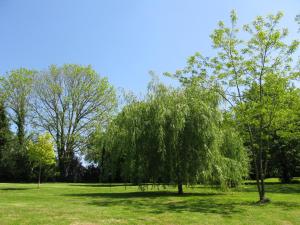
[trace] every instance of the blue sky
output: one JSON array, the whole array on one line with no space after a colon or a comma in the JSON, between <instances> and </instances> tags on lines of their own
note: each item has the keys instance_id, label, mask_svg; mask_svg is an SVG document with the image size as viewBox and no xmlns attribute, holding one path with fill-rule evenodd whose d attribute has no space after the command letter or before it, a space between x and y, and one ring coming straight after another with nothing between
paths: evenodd
<instances>
[{"instance_id":1,"label":"blue sky","mask_svg":"<svg viewBox=\"0 0 300 225\"><path fill-rule=\"evenodd\" d=\"M107 77L114 86L132 90L137 93L145 91L149 78L148 71L152 70L159 74L166 71L173 71L184 66L187 57L199 51L206 55L212 54L209 36L219 20L228 21L229 13L232 9L237 9L241 24L249 22L256 16L274 13L280 10L284 12L285 16L282 24L290 29L291 35L294 39L300 35L297 31L298 27L294 21L295 16L300 13L300 0L251 0L246 1L222 0L212 0L208 1L194 0L82 0L0 0L0 74L12 69L23 67L41 70L45 69L51 64L77 63L84 65L91 64L98 73Z\"/></svg>"}]
</instances>

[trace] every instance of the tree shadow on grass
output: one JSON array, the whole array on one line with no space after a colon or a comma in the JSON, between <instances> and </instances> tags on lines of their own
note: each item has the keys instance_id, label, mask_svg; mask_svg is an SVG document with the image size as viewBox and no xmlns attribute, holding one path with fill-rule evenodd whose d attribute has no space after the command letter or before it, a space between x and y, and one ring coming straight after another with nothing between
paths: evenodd
<instances>
[{"instance_id":1,"label":"tree shadow on grass","mask_svg":"<svg viewBox=\"0 0 300 225\"><path fill-rule=\"evenodd\" d=\"M300 208L300 203L294 202L275 201L270 203L261 205L254 201L249 200L241 202L235 199L222 198L222 195L226 195L226 193L219 192L213 193L208 192L186 193L182 195L178 195L176 192L166 191L155 191L143 192L139 191L135 192L125 192L115 192L103 193L99 192L93 193L81 193L65 194L64 196L88 199L92 199L92 201L87 201L87 204L102 207L120 207L124 210L137 212L158 214L167 213L174 213L188 212L192 213L215 214L228 217L243 213L249 207L266 207L270 204L283 210L294 210Z\"/></svg>"},{"instance_id":2,"label":"tree shadow on grass","mask_svg":"<svg viewBox=\"0 0 300 225\"><path fill-rule=\"evenodd\" d=\"M266 183L265 186L266 193L274 193L291 194L300 193L300 184L295 184L297 183L291 184L284 184L276 183L274 184ZM249 192L257 192L257 189L255 185L246 185L247 188L242 191Z\"/></svg>"},{"instance_id":3,"label":"tree shadow on grass","mask_svg":"<svg viewBox=\"0 0 300 225\"><path fill-rule=\"evenodd\" d=\"M104 193L81 193L64 195L67 196L89 198L94 199L86 204L102 207L113 207L118 206L125 210L139 212L159 214L168 212L175 213L185 212L200 213L211 213L229 217L233 214L237 213L241 213L245 210L239 206L242 204L230 201L219 202L212 198L224 194L220 193L187 193L180 195L174 192L164 191L159 191L155 192L126 192ZM248 202L243 205L249 205L253 202Z\"/></svg>"},{"instance_id":4,"label":"tree shadow on grass","mask_svg":"<svg viewBox=\"0 0 300 225\"><path fill-rule=\"evenodd\" d=\"M289 210L300 209L300 203L295 202L291 202L275 201L277 202L272 202L272 204L278 207L280 207L284 210Z\"/></svg>"},{"instance_id":5,"label":"tree shadow on grass","mask_svg":"<svg viewBox=\"0 0 300 225\"><path fill-rule=\"evenodd\" d=\"M109 184L105 183L93 184L85 183L87 184L69 184L69 186L84 187L119 187L123 186L125 189L125 186L129 187L130 186L135 186L131 184L126 185L122 184Z\"/></svg>"},{"instance_id":6,"label":"tree shadow on grass","mask_svg":"<svg viewBox=\"0 0 300 225\"><path fill-rule=\"evenodd\" d=\"M125 209L129 211L134 211L138 212L142 211L144 212L156 214L169 213L179 213L183 212L198 213L202 213L217 214L225 216L230 216L236 213L241 213L245 210L237 206L240 204L232 203L218 203L213 201L209 199L195 200L173 200L168 201L162 199L154 201L144 200L121 199L117 200L107 200L99 201L95 200L87 204L95 205L101 207L110 207L118 205Z\"/></svg>"},{"instance_id":7,"label":"tree shadow on grass","mask_svg":"<svg viewBox=\"0 0 300 225\"><path fill-rule=\"evenodd\" d=\"M69 186L82 187L124 187L124 190L126 187L130 187L134 186L138 187L138 185L130 183L125 184L123 183L111 183L113 184L105 183L82 183L78 184L74 183L76 184L69 184ZM164 185L162 184L156 185L148 184L150 185L145 185L146 189L149 189L153 190L155 189L160 190L167 189L164 187L178 187L175 185L170 185L168 184ZM201 185L203 186L190 186L187 188L194 189L201 189L199 188L206 189L208 188L213 189L219 189L218 187L212 186L208 186Z\"/></svg>"},{"instance_id":8,"label":"tree shadow on grass","mask_svg":"<svg viewBox=\"0 0 300 225\"><path fill-rule=\"evenodd\" d=\"M179 195L175 192L169 191L143 191L129 192L123 191L125 192L107 192L103 193L103 192L90 193L85 193L67 194L67 196L80 197L93 197L108 198L112 199L119 198L152 198L171 197L175 197L182 198L194 196L202 196L202 197L206 196L210 196L223 195L223 193L208 193L210 192L204 193L184 193L183 195Z\"/></svg>"},{"instance_id":9,"label":"tree shadow on grass","mask_svg":"<svg viewBox=\"0 0 300 225\"><path fill-rule=\"evenodd\" d=\"M279 181L271 181L265 180L265 184L268 185L283 185L296 184L300 184L300 180L299 178L296 178L292 179L290 183L282 183ZM245 185L256 185L256 180L252 180L244 182Z\"/></svg>"},{"instance_id":10,"label":"tree shadow on grass","mask_svg":"<svg viewBox=\"0 0 300 225\"><path fill-rule=\"evenodd\" d=\"M0 188L0 191L14 191L27 190L34 189L32 188Z\"/></svg>"}]
</instances>

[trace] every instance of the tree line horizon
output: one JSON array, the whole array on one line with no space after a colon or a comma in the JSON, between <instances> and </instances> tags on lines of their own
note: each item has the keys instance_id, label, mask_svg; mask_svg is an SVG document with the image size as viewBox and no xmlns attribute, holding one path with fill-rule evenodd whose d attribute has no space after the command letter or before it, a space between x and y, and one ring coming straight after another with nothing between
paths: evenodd
<instances>
[{"instance_id":1,"label":"tree line horizon","mask_svg":"<svg viewBox=\"0 0 300 225\"><path fill-rule=\"evenodd\" d=\"M295 85L300 76L299 63L296 59L299 40L288 41L288 29L279 26L283 13L258 17L250 23L239 27L236 11L231 11L229 26L221 21L210 36L215 55L210 57L197 53L188 58L186 66L174 72L167 72L163 74L180 82L179 87L167 86L153 75L146 94L140 98L129 92L123 93L122 97L118 97L116 90L108 81L106 77L101 77L92 67L73 64L66 64L59 66L51 65L46 71L36 71L23 68L12 70L0 78L0 181L31 181L36 178L51 181L93 181L134 183L144 189L147 184L178 185L178 194L183 194L183 186L201 183L219 186L224 189L240 186L245 179L255 179L260 203L268 202L264 181L266 177L279 177L283 183L290 183L295 176L300 176L300 89ZM82 158L90 163L88 167L82 166ZM12 125L16 127L15 132L11 130Z\"/></svg>"}]
</instances>

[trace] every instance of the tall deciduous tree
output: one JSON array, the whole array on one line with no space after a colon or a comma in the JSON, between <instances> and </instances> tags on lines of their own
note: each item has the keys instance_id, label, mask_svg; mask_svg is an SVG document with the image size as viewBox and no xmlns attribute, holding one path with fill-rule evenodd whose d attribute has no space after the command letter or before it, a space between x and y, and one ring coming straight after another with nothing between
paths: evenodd
<instances>
[{"instance_id":1,"label":"tall deciduous tree","mask_svg":"<svg viewBox=\"0 0 300 225\"><path fill-rule=\"evenodd\" d=\"M116 103L115 89L109 83L106 78L101 78L90 66L70 65L68 64L61 67L51 66L48 71L39 73L34 87L34 91L32 96L33 122L35 126L43 129L50 133L55 141L57 150L60 172L62 178L72 178L75 172L71 170L77 166L74 165L76 152L79 152L86 144L87 139L97 127L105 127L110 115L114 110Z\"/></svg>"}]
</instances>

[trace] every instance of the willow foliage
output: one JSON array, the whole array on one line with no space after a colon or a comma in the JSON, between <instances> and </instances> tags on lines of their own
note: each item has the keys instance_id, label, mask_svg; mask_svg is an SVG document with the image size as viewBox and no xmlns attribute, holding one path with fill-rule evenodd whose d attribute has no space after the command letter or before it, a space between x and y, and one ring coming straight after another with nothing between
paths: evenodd
<instances>
[{"instance_id":1,"label":"willow foliage","mask_svg":"<svg viewBox=\"0 0 300 225\"><path fill-rule=\"evenodd\" d=\"M121 171L121 175L124 180L138 184L152 183L177 184L179 193L183 193L182 186L200 182L207 183L221 184L222 186L237 185L247 173L247 155L236 132L228 129L224 130L222 114L219 108L219 99L215 92L192 83L182 88L175 89L169 88L157 82L153 81L149 86L149 92L143 100L134 100L127 105L123 109L112 122L106 132L105 147L109 150L111 157L110 162L111 170L114 175Z\"/></svg>"}]
</instances>

